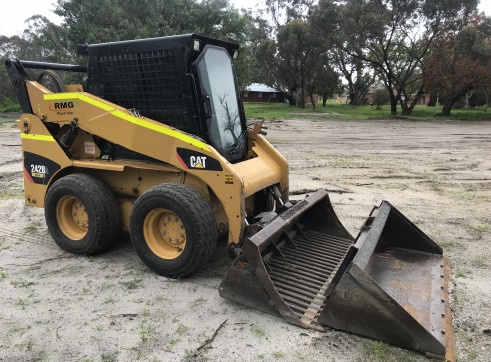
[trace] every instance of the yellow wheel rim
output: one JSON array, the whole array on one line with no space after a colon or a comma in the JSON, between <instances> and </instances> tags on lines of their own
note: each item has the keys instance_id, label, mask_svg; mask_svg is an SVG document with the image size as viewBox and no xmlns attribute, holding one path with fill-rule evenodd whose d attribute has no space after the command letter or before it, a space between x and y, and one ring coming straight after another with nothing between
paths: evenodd
<instances>
[{"instance_id":1,"label":"yellow wheel rim","mask_svg":"<svg viewBox=\"0 0 491 362\"><path fill-rule=\"evenodd\" d=\"M170 210L161 208L150 211L145 218L143 228L145 241L153 253L159 257L165 259L175 259L183 252L186 242L186 232L183 224L180 218Z\"/></svg>"},{"instance_id":2,"label":"yellow wheel rim","mask_svg":"<svg viewBox=\"0 0 491 362\"><path fill-rule=\"evenodd\" d=\"M81 240L87 233L89 225L88 215L82 202L77 198L73 196L63 196L58 202L56 209L57 221L62 233L72 240Z\"/></svg>"}]
</instances>

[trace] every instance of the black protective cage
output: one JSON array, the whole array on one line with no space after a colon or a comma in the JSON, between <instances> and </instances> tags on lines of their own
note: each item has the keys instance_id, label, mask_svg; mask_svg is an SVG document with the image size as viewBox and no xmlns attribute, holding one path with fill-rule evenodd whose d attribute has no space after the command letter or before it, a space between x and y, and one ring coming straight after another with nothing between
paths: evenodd
<instances>
[{"instance_id":1,"label":"black protective cage","mask_svg":"<svg viewBox=\"0 0 491 362\"><path fill-rule=\"evenodd\" d=\"M87 88L88 92L124 107L135 109L142 115L202 138L211 144L206 120L209 115L206 105L208 101L202 93L198 74L194 62L207 44L225 48L232 58L240 47L236 44L193 34L173 36L87 45L88 63L88 77ZM243 131L245 130L245 115L241 105L240 114Z\"/></svg>"}]
</instances>

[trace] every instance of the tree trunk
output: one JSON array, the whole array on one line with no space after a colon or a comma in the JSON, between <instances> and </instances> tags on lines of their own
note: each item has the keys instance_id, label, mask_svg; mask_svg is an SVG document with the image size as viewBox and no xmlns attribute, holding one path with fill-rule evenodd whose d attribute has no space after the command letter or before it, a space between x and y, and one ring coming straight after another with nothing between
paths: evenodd
<instances>
[{"instance_id":1,"label":"tree trunk","mask_svg":"<svg viewBox=\"0 0 491 362\"><path fill-rule=\"evenodd\" d=\"M462 96L462 94L458 94L458 96L455 96L450 98L446 100L443 106L442 113L440 113L444 116L450 116L451 112L452 109L455 104Z\"/></svg>"},{"instance_id":2,"label":"tree trunk","mask_svg":"<svg viewBox=\"0 0 491 362\"><path fill-rule=\"evenodd\" d=\"M326 106L327 100L328 99L327 94L323 94L322 97L322 106L324 107Z\"/></svg>"},{"instance_id":3,"label":"tree trunk","mask_svg":"<svg viewBox=\"0 0 491 362\"><path fill-rule=\"evenodd\" d=\"M403 115L407 115L407 100L406 98L402 99L402 97L399 97L399 101L401 108L401 114Z\"/></svg>"},{"instance_id":4,"label":"tree trunk","mask_svg":"<svg viewBox=\"0 0 491 362\"><path fill-rule=\"evenodd\" d=\"M314 112L315 110L316 109L314 96L311 92L310 97L311 103L313 107Z\"/></svg>"},{"instance_id":5,"label":"tree trunk","mask_svg":"<svg viewBox=\"0 0 491 362\"><path fill-rule=\"evenodd\" d=\"M442 114L444 116L450 116L451 111L453 106L455 103L455 101L451 100L445 102L443 107L441 115Z\"/></svg>"},{"instance_id":6,"label":"tree trunk","mask_svg":"<svg viewBox=\"0 0 491 362\"><path fill-rule=\"evenodd\" d=\"M350 93L350 104L353 105L358 105L362 104L361 100L361 96L359 92L356 90L354 90L354 91Z\"/></svg>"},{"instance_id":7,"label":"tree trunk","mask_svg":"<svg viewBox=\"0 0 491 362\"><path fill-rule=\"evenodd\" d=\"M285 94L285 96L287 99L290 106L294 106L295 105L295 101L293 96L289 94Z\"/></svg>"},{"instance_id":8,"label":"tree trunk","mask_svg":"<svg viewBox=\"0 0 491 362\"><path fill-rule=\"evenodd\" d=\"M421 97L424 93L424 90L421 86L411 103L407 110L407 115L410 115L414 109L414 108L419 101Z\"/></svg>"},{"instance_id":9,"label":"tree trunk","mask_svg":"<svg viewBox=\"0 0 491 362\"><path fill-rule=\"evenodd\" d=\"M470 88L462 90L458 93L454 94L454 96L446 100L443 107L441 115L445 116L450 116L451 111L453 107L457 102L460 98L464 96L473 89L471 86Z\"/></svg>"},{"instance_id":10,"label":"tree trunk","mask_svg":"<svg viewBox=\"0 0 491 362\"><path fill-rule=\"evenodd\" d=\"M397 116L397 99L392 97L391 98L391 116L393 117Z\"/></svg>"},{"instance_id":11,"label":"tree trunk","mask_svg":"<svg viewBox=\"0 0 491 362\"><path fill-rule=\"evenodd\" d=\"M391 106L391 116L393 117L397 116L397 107L398 99L394 94L392 89L388 88L390 98Z\"/></svg>"},{"instance_id":12,"label":"tree trunk","mask_svg":"<svg viewBox=\"0 0 491 362\"><path fill-rule=\"evenodd\" d=\"M430 94L430 96L429 100L427 104L428 107L435 107L437 105L438 97L438 92L434 91Z\"/></svg>"}]
</instances>

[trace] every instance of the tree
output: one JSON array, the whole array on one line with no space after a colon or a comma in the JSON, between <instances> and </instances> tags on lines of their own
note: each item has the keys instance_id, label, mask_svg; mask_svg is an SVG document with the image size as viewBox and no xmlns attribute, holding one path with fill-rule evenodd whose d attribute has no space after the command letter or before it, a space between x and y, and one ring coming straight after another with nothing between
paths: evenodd
<instances>
[{"instance_id":1,"label":"tree","mask_svg":"<svg viewBox=\"0 0 491 362\"><path fill-rule=\"evenodd\" d=\"M350 55L338 48L334 47L329 51L330 56L337 68L343 75L347 82L348 95L351 105L358 105L363 104L366 93L373 84L375 80L375 75L372 69L368 67L366 63L359 58Z\"/></svg>"},{"instance_id":2,"label":"tree","mask_svg":"<svg viewBox=\"0 0 491 362\"><path fill-rule=\"evenodd\" d=\"M421 78L422 60L428 52L435 38L450 29L460 27L477 5L477 0L344 0L340 1L330 0L321 0L316 11L317 26L338 49L369 64L384 83L391 99L391 115L397 115L397 104L401 105L403 114L408 114L412 111L407 101L412 97L414 105L419 95L423 93ZM420 84L409 93L408 85Z\"/></svg>"},{"instance_id":3,"label":"tree","mask_svg":"<svg viewBox=\"0 0 491 362\"><path fill-rule=\"evenodd\" d=\"M22 34L10 37L0 36L0 59L11 58L15 58L27 60L32 60L52 62L60 62L67 61L67 52L63 29L50 22L46 17L40 16L34 16L26 20L27 27ZM0 67L0 98L15 98L5 67ZM28 70L29 74L34 77L36 72ZM51 46L55 44L58 46Z\"/></svg>"},{"instance_id":4,"label":"tree","mask_svg":"<svg viewBox=\"0 0 491 362\"><path fill-rule=\"evenodd\" d=\"M262 81L272 87L284 93L291 105L297 104L298 106L305 107L305 96L310 94L311 100L320 87L319 77L328 77L332 74L332 70L325 62L325 56L322 45L322 40L315 36L311 24L300 19L296 19L280 26L277 33L277 40L269 39L264 40L258 48L257 57L257 63L262 70Z\"/></svg>"},{"instance_id":5,"label":"tree","mask_svg":"<svg viewBox=\"0 0 491 362\"><path fill-rule=\"evenodd\" d=\"M479 20L458 31L449 32L438 37L429 55L425 61L425 83L427 88L438 92L443 103L442 115L448 116L457 101L474 89L486 90L491 88L491 26L491 18Z\"/></svg>"},{"instance_id":6,"label":"tree","mask_svg":"<svg viewBox=\"0 0 491 362\"><path fill-rule=\"evenodd\" d=\"M313 107L315 110L314 94L319 94L322 98L322 104L324 108L326 105L327 99L333 97L337 93L342 93L342 85L338 73L331 67L329 57L326 55L322 55L319 60L319 65L313 68L312 80L309 82L308 91Z\"/></svg>"},{"instance_id":7,"label":"tree","mask_svg":"<svg viewBox=\"0 0 491 362\"><path fill-rule=\"evenodd\" d=\"M231 6L227 0L108 0L58 0L55 13L63 18L62 26L57 26L41 16L34 16L27 20L27 28L21 36L0 38L0 54L4 57L13 55L21 58L40 61L76 63L84 64L87 60L75 54L77 44L90 44L189 33L196 33L242 44L241 55L235 65L239 78L244 86L250 83L253 54L252 48L258 43L257 39L264 30L264 23L246 12L240 12ZM0 74L0 82L2 85L6 78Z\"/></svg>"},{"instance_id":8,"label":"tree","mask_svg":"<svg viewBox=\"0 0 491 362\"><path fill-rule=\"evenodd\" d=\"M267 11L270 15L277 30L281 26L293 20L306 20L309 16L314 5L314 0L265 0L265 3Z\"/></svg>"}]
</instances>

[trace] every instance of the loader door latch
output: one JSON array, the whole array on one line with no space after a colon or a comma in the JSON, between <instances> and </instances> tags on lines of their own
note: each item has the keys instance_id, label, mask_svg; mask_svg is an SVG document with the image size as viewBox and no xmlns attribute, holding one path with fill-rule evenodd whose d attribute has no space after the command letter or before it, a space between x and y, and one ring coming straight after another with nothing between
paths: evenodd
<instances>
[{"instance_id":1,"label":"loader door latch","mask_svg":"<svg viewBox=\"0 0 491 362\"><path fill-rule=\"evenodd\" d=\"M30 133L29 132L30 126L29 127L29 122L28 120L24 120L23 125L25 135L26 134Z\"/></svg>"}]
</instances>

